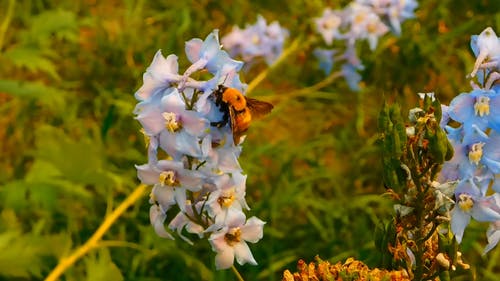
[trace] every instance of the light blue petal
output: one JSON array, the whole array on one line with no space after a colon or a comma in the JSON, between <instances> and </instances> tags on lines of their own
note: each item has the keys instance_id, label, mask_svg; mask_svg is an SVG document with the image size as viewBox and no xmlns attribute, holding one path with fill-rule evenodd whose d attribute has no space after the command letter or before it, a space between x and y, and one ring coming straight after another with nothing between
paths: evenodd
<instances>
[{"instance_id":1,"label":"light blue petal","mask_svg":"<svg viewBox=\"0 0 500 281\"><path fill-rule=\"evenodd\" d=\"M460 210L460 208L456 206L452 211L451 224L451 229L455 236L458 243L461 243L464 231L467 225L469 224L470 220L470 215L465 213L464 212Z\"/></svg>"},{"instance_id":2,"label":"light blue petal","mask_svg":"<svg viewBox=\"0 0 500 281\"><path fill-rule=\"evenodd\" d=\"M449 109L449 114L452 119L458 122L463 123L471 120L469 119L474 118L475 114L474 111L475 97L468 93L462 93L457 96L450 102Z\"/></svg>"},{"instance_id":3,"label":"light blue petal","mask_svg":"<svg viewBox=\"0 0 500 281\"><path fill-rule=\"evenodd\" d=\"M495 207L490 204L494 204L494 200L483 199L480 201L476 201L472 210L471 214L474 219L478 221L485 222L491 222L495 221L500 220L500 214L491 208Z\"/></svg>"},{"instance_id":4,"label":"light blue petal","mask_svg":"<svg viewBox=\"0 0 500 281\"><path fill-rule=\"evenodd\" d=\"M200 38L195 38L190 40L185 43L185 52L188 59L192 64L200 59L200 54L203 42Z\"/></svg>"}]
</instances>

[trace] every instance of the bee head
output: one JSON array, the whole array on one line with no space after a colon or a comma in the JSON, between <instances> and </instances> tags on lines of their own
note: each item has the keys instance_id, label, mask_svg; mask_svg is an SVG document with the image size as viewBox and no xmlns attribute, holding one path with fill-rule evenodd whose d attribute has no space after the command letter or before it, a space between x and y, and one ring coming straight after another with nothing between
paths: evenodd
<instances>
[{"instance_id":1,"label":"bee head","mask_svg":"<svg viewBox=\"0 0 500 281\"><path fill-rule=\"evenodd\" d=\"M227 88L224 92L222 98L223 101L231 106L236 110L242 110L247 106L245 97L241 92L234 88Z\"/></svg>"}]
</instances>

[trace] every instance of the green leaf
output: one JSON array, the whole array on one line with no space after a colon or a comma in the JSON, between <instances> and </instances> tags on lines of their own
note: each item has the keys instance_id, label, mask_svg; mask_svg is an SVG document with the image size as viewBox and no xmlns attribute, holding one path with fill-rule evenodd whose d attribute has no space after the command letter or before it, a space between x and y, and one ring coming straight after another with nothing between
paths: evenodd
<instances>
[{"instance_id":1,"label":"green leaf","mask_svg":"<svg viewBox=\"0 0 500 281\"><path fill-rule=\"evenodd\" d=\"M383 169L383 176L385 185L388 187L396 190L403 185L405 176L401 168L401 159L406 143L406 131L403 120L401 116L400 108L398 104L388 106L385 102L378 118L379 131L381 134L381 142Z\"/></svg>"},{"instance_id":2,"label":"green leaf","mask_svg":"<svg viewBox=\"0 0 500 281\"><path fill-rule=\"evenodd\" d=\"M10 49L5 52L5 57L12 62L13 65L19 68L25 68L32 72L42 72L48 74L52 78L58 81L61 80L54 63L46 57L43 50L35 47L21 46L22 47L14 48Z\"/></svg>"},{"instance_id":3,"label":"green leaf","mask_svg":"<svg viewBox=\"0 0 500 281\"><path fill-rule=\"evenodd\" d=\"M36 145L37 149L36 155L41 159L54 165L64 178L71 181L84 184L96 184L95 177L102 181L104 154L103 148L100 140L87 137L83 137L77 140L71 138L60 129L49 126L41 126L36 132L36 137L37 141ZM68 164L68 160L71 160L71 164Z\"/></svg>"},{"instance_id":4,"label":"green leaf","mask_svg":"<svg viewBox=\"0 0 500 281\"><path fill-rule=\"evenodd\" d=\"M85 264L87 273L86 280L93 281L104 281L113 280L120 281L124 279L119 269L116 265L112 260L108 249L103 247L97 254L92 254L85 258Z\"/></svg>"},{"instance_id":5,"label":"green leaf","mask_svg":"<svg viewBox=\"0 0 500 281\"><path fill-rule=\"evenodd\" d=\"M51 10L45 11L33 17L30 23L30 29L22 35L23 42L28 43L33 43L39 46L47 46L54 38L67 40L71 42L74 42L78 40L78 24L74 12L59 10Z\"/></svg>"},{"instance_id":6,"label":"green leaf","mask_svg":"<svg viewBox=\"0 0 500 281\"><path fill-rule=\"evenodd\" d=\"M0 233L0 252L2 253L0 256L0 276L10 277L27 278L33 275L41 278L41 262L40 255L43 251L43 248L37 243L35 243L30 235L23 235L17 231L7 231L9 232Z\"/></svg>"},{"instance_id":7,"label":"green leaf","mask_svg":"<svg viewBox=\"0 0 500 281\"><path fill-rule=\"evenodd\" d=\"M65 109L64 104L65 97L67 96L67 92L45 85L39 82L32 82L12 80L0 80L0 93L4 93L20 98L26 98L35 99L42 104L49 106L51 109L60 111Z\"/></svg>"}]
</instances>

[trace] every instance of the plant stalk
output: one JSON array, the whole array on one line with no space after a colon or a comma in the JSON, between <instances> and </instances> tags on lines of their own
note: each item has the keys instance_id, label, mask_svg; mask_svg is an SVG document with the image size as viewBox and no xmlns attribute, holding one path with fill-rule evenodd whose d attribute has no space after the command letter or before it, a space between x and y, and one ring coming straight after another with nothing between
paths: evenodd
<instances>
[{"instance_id":1,"label":"plant stalk","mask_svg":"<svg viewBox=\"0 0 500 281\"><path fill-rule=\"evenodd\" d=\"M60 259L58 264L46 278L45 281L55 281L72 265L91 250L99 246L99 242L104 235L114 223L126 210L129 207L137 201L144 193L148 185L140 184L113 212L108 215L100 226L90 238L79 248L75 250L72 254L67 257Z\"/></svg>"}]
</instances>

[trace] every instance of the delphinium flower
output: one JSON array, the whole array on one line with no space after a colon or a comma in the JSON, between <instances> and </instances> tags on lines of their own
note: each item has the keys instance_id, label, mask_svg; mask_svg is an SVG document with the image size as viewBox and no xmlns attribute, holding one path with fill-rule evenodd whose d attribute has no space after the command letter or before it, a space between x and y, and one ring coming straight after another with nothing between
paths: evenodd
<instances>
[{"instance_id":1,"label":"delphinium flower","mask_svg":"<svg viewBox=\"0 0 500 281\"><path fill-rule=\"evenodd\" d=\"M500 220L492 222L491 222L489 227L487 231L487 236L488 244L485 248L483 253L486 253L492 249L497 245L500 240ZM500 202L497 201L497 204L500 204ZM497 195L497 199L498 201L498 197Z\"/></svg>"},{"instance_id":2,"label":"delphinium flower","mask_svg":"<svg viewBox=\"0 0 500 281\"><path fill-rule=\"evenodd\" d=\"M414 10L419 4L415 1L383 0L356 0L347 5L345 8L333 10L328 7L324 10L322 16L314 19L316 30L323 38L327 46L334 46L341 50L333 49L318 48L313 53L320 62L320 67L327 75L333 70L333 62L339 65L342 75L346 79L351 90L355 91L359 90L358 83L362 79L358 71L365 69L357 56L356 51L356 43L363 40L367 40L371 50L375 49L378 43L379 38L391 30L398 36L401 32L401 22L414 16Z\"/></svg>"},{"instance_id":3,"label":"delphinium flower","mask_svg":"<svg viewBox=\"0 0 500 281\"><path fill-rule=\"evenodd\" d=\"M264 222L255 217L246 220L245 216L240 212L232 212L227 218L226 225L214 233L213 233L209 239L213 249L217 252L216 261L217 268L228 268L233 264L235 257L239 264L248 263L255 265L257 264L246 242L256 243L262 238L263 234L262 230Z\"/></svg>"},{"instance_id":4,"label":"delphinium flower","mask_svg":"<svg viewBox=\"0 0 500 281\"><path fill-rule=\"evenodd\" d=\"M327 74L331 72L333 68L334 64L334 56L337 51L332 49L327 49L317 48L313 51L313 55L319 60L319 65L321 70L322 70Z\"/></svg>"},{"instance_id":5,"label":"delphinium flower","mask_svg":"<svg viewBox=\"0 0 500 281\"><path fill-rule=\"evenodd\" d=\"M385 25L372 7L367 5L363 5L357 2L352 2L345 8L344 15L345 23L343 24L349 27L344 34L348 47L353 48L355 44L358 40L368 40L371 51L376 48L378 42L378 38L389 32L389 28Z\"/></svg>"},{"instance_id":6,"label":"delphinium flower","mask_svg":"<svg viewBox=\"0 0 500 281\"><path fill-rule=\"evenodd\" d=\"M239 56L246 62L251 62L258 58L263 58L269 66L279 57L283 50L284 42L288 38L289 34L288 30L280 26L277 20L268 25L265 18L259 14L257 21L254 25L247 25L245 29L241 29L237 26L233 27L232 31L226 35L221 40L224 48L228 50L230 55L234 57Z\"/></svg>"},{"instance_id":7,"label":"delphinium flower","mask_svg":"<svg viewBox=\"0 0 500 281\"><path fill-rule=\"evenodd\" d=\"M418 2L414 0L356 0L357 3L367 6L371 6L377 15L379 15L384 22L388 22L393 31L397 35L401 35L401 24L404 20L409 19L414 17L414 11L418 6Z\"/></svg>"},{"instance_id":8,"label":"delphinium flower","mask_svg":"<svg viewBox=\"0 0 500 281\"><path fill-rule=\"evenodd\" d=\"M331 8L327 7L323 12L322 16L314 19L317 31L323 38L327 45L331 45L334 40L345 39L340 30L341 25L345 22L344 18L343 20L344 14L342 10L332 10Z\"/></svg>"},{"instance_id":9,"label":"delphinium flower","mask_svg":"<svg viewBox=\"0 0 500 281\"><path fill-rule=\"evenodd\" d=\"M488 27L482 32L478 35L473 35L471 38L471 47L476 57L476 59L473 70L470 74L470 77L474 77L479 70L484 70L486 75L493 71L498 71L500 68L500 40L492 28Z\"/></svg>"},{"instance_id":10,"label":"delphinium flower","mask_svg":"<svg viewBox=\"0 0 500 281\"><path fill-rule=\"evenodd\" d=\"M473 178L469 178L460 181L455 190L455 199L456 203L451 213L451 229L455 235L457 242L461 243L465 227L469 224L471 217L478 221L488 221L490 222L500 220L500 207L495 199L495 197L499 195L484 196L475 183Z\"/></svg>"},{"instance_id":11,"label":"delphinium flower","mask_svg":"<svg viewBox=\"0 0 500 281\"><path fill-rule=\"evenodd\" d=\"M472 81L473 89L469 92L460 94L451 101L449 107L445 107L446 113L449 118L450 122L441 124L447 133L455 151L453 158L444 164L438 179L440 182L459 181L455 191L455 205L451 213L451 228L458 242L461 242L465 230L471 219L490 222L490 228L487 234L489 245L485 248L484 253L492 249L498 242L498 226L500 219L500 183L495 176L500 173L500 92L498 87L493 86L500 78L498 74L500 58L500 41L491 27L487 27L481 34L471 36L471 47L474 54L477 58L469 78L477 78L477 82Z\"/></svg>"},{"instance_id":12,"label":"delphinium flower","mask_svg":"<svg viewBox=\"0 0 500 281\"><path fill-rule=\"evenodd\" d=\"M216 254L216 268L221 269L232 267L234 258L239 263L257 264L245 241L254 243L262 238L264 222L254 216L247 220L245 213L249 208L245 200L245 178L238 160L241 150L241 143L234 143L230 123L223 124L224 114L213 93L221 84L244 92L245 85L241 83L238 73L243 66L242 62L231 59L227 52L221 49L216 29L203 40L196 38L186 42L185 50L188 59L192 64L182 73L178 73L177 55L170 54L165 58L159 50L143 77L143 84L134 95L139 102L135 109L136 119L141 123L148 147L148 163L137 166L138 176L142 183L153 186L150 197L150 221L159 236L172 239L175 232L188 243L192 243L192 237L207 238ZM274 27L268 27L267 35L272 34ZM196 80L203 76L207 80Z\"/></svg>"}]
</instances>

